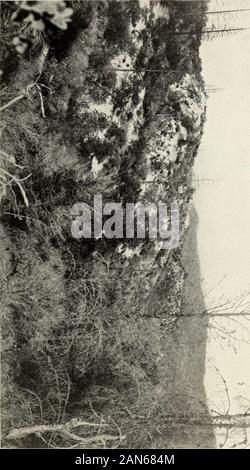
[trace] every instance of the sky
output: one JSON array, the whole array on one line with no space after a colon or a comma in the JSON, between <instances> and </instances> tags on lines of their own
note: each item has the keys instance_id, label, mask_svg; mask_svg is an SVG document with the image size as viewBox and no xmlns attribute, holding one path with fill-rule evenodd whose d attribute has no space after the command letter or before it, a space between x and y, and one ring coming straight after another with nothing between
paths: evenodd
<instances>
[{"instance_id":1,"label":"sky","mask_svg":"<svg viewBox=\"0 0 250 470\"><path fill-rule=\"evenodd\" d=\"M209 94L207 105L207 120L201 145L196 161L194 171L196 179L210 179L214 181L201 181L197 187L194 200L199 218L197 237L201 268L202 284L207 308L214 307L229 302L221 311L230 306L228 312L234 311L232 299L245 295L243 302L237 311L250 311L250 245L250 61L250 31L234 35L203 42L201 52L204 79L207 87L212 87L218 90ZM245 412L250 405L250 359L250 315L247 319L236 317L211 319L207 347L207 357L205 385L210 408L222 412L226 410L230 400L230 413ZM250 1L243 2L230 0L225 1L218 0L210 2L210 9L222 9L225 5L229 8L250 7ZM230 26L250 26L250 11L225 19ZM227 395L225 381L229 390L229 398ZM225 439L219 435L218 440Z\"/></svg>"},{"instance_id":2,"label":"sky","mask_svg":"<svg viewBox=\"0 0 250 470\"><path fill-rule=\"evenodd\" d=\"M207 309L229 302L229 311L233 310L233 299L245 295L242 305L238 309L250 312L250 306L246 305L250 298L250 221L250 31L218 38L210 41L204 40L201 49L203 76L207 87L218 90L209 94L207 105L207 120L201 145L196 161L194 171L195 179L212 179L213 181L201 182L196 190L194 201L199 217L199 223L197 232L198 246L201 268L202 283ZM228 411L233 414L246 411L250 405L250 319L232 317L211 319L207 347L206 372L204 381L211 414ZM250 11L231 16L212 17L218 30L226 23L228 27L250 27ZM210 0L209 9L214 10L241 8L250 8L250 0ZM218 446L225 443L225 436L218 429L216 434ZM228 440L226 446L242 441L241 436L232 436ZM226 306L217 311L224 311Z\"/></svg>"}]
</instances>

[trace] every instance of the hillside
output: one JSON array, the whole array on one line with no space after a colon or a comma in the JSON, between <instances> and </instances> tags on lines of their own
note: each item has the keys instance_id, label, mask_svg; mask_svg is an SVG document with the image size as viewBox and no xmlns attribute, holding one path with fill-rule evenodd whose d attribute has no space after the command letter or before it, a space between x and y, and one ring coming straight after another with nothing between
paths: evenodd
<instances>
[{"instance_id":1,"label":"hillside","mask_svg":"<svg viewBox=\"0 0 250 470\"><path fill-rule=\"evenodd\" d=\"M3 177L1 232L3 292L2 338L2 419L3 445L16 447L53 446L66 447L78 443L80 447L148 447L161 432L165 417L172 414L166 392L167 382L162 365L166 359L166 338L171 338L182 304L185 273L182 261L182 246L192 194L192 166L200 143L205 115L205 96L199 56L202 28L205 21L205 2L154 2L146 1L84 1L72 2L73 18L65 31L50 30L47 36L35 35L22 57L7 41L14 29L6 2L2 2L2 27L5 49L2 59L3 80L1 124L2 136L1 170ZM131 203L178 202L180 213L180 245L172 250L164 250L159 240L141 239L73 238L71 231L71 209L74 204L84 202L93 207L94 196L99 194L107 202Z\"/></svg>"}]
</instances>

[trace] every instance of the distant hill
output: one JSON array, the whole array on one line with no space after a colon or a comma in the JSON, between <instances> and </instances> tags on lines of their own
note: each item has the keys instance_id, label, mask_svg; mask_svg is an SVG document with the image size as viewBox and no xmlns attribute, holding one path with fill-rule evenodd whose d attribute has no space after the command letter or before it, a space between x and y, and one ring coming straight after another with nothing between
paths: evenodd
<instances>
[{"instance_id":1,"label":"distant hill","mask_svg":"<svg viewBox=\"0 0 250 470\"><path fill-rule=\"evenodd\" d=\"M1 156L3 257L1 255L4 286L2 361L3 365L2 428L4 446L75 446L74 435L83 437L79 446L101 447L148 447L159 434L164 415L173 413L167 397L178 386L184 407L191 376L200 371L190 388L205 400L202 384L206 325L180 320L184 296L188 309L197 289L196 306L201 304L197 262L182 255L182 245L192 193L192 167L202 135L206 103L199 51L206 10L205 2L122 2L111 0L69 2L74 13L69 19L69 11L58 11L55 22L51 8L44 12L40 1L32 17L39 19L40 32L24 26L25 11L19 11L17 23L11 21L14 5L2 1L2 34L4 49L1 68L4 85L2 92L2 151ZM119 202L123 207L128 202L178 202L180 213L180 246L173 250L162 250L159 240L139 239L75 239L71 233L71 208L76 203L87 203L91 208L96 194L101 194L104 202ZM191 368L189 347L177 346L175 363L182 373L176 381L170 368L163 373L162 363L167 363L167 338L174 338L177 326L183 331L179 338L193 338L193 326L200 332L199 356ZM95 426L81 426L82 420L106 425L105 438L101 438ZM185 280L184 262L195 275L193 286L190 276ZM190 246L190 252L196 256L195 246ZM57 28L59 19L66 29ZM64 431L71 428L71 436Z\"/></svg>"}]
</instances>

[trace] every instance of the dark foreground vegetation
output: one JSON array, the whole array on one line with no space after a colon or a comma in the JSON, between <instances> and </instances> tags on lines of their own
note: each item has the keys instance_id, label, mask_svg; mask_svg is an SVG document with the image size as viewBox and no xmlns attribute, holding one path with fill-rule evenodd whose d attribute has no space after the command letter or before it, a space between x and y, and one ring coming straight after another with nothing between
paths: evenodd
<instances>
[{"instance_id":1,"label":"dark foreground vegetation","mask_svg":"<svg viewBox=\"0 0 250 470\"><path fill-rule=\"evenodd\" d=\"M105 0L61 2L61 12L33 11L28 26L24 1L13 19L17 7L9 2L1 2L2 43L1 136L0 170L2 209L1 227L2 329L2 445L12 447L69 447L75 445L82 447L147 447L157 438L167 416L172 413L166 394L165 363L166 339L172 332L181 307L184 272L181 261L181 246L171 252L159 251L155 242L144 240L75 240L71 234L70 208L77 202L92 203L95 194L102 194L104 201L128 202L179 201L181 214L181 245L185 228L191 193L191 169L201 138L205 108L199 49L205 18L205 2L147 2Z\"/></svg>"}]
</instances>

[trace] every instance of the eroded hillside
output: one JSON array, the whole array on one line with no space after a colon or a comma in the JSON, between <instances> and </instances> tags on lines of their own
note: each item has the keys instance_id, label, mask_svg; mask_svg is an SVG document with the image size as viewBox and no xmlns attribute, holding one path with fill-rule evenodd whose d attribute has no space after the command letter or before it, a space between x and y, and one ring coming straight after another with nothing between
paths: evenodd
<instances>
[{"instance_id":1,"label":"eroded hillside","mask_svg":"<svg viewBox=\"0 0 250 470\"><path fill-rule=\"evenodd\" d=\"M166 338L171 333L181 307L184 272L181 260L181 246L188 219L189 204L192 193L191 175L193 162L200 142L205 114L205 96L199 56L201 33L205 20L205 2L158 2L142 1L73 1L74 15L68 30L47 40L38 38L22 60L11 51L6 52L3 78L7 87L2 98L3 105L23 93L22 98L3 110L1 121L2 133L3 169L16 177L4 189L2 204L3 344L2 363L4 390L2 404L4 444L18 446L68 446L73 443L75 434L82 439L79 444L92 447L116 445L134 447L148 446L160 431L165 416L171 413L166 396L166 381L163 375ZM104 202L179 202L181 245L173 250L163 250L160 240L88 239L75 240L72 236L70 211L74 203L84 202L92 206L95 194L101 194ZM77 420L101 424L97 428L78 424ZM5 31L12 27L8 22L8 12L4 11ZM71 436L64 433L66 422L72 432ZM26 432L19 433L20 428L26 428Z\"/></svg>"}]
</instances>

